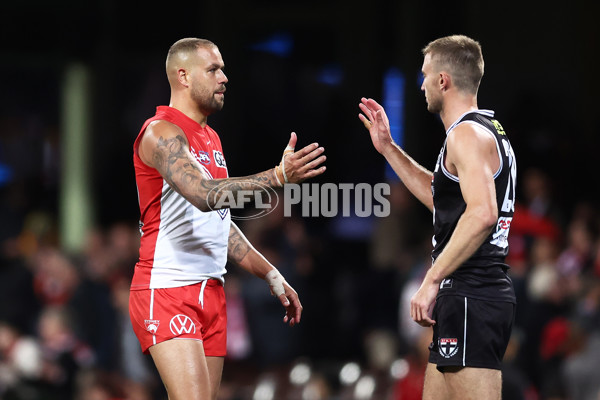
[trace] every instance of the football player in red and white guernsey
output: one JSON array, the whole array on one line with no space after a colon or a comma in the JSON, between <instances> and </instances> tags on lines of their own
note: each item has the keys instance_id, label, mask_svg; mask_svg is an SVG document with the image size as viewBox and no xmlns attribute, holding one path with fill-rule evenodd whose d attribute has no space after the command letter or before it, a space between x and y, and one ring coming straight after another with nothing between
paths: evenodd
<instances>
[{"instance_id":1,"label":"football player in red and white guernsey","mask_svg":"<svg viewBox=\"0 0 600 400\"><path fill-rule=\"evenodd\" d=\"M296 291L288 284L278 270L253 247L231 219L224 196L236 196L239 191L281 186L286 183L297 183L325 172L323 149L315 142L294 153L297 137L293 132L279 165L272 169L253 175L237 178L229 178L219 136L207 124L207 117L223 107L227 80L221 54L215 44L205 39L185 38L171 45L166 62L167 77L171 88L170 105L157 107L156 115L145 122L134 144L134 162L140 209L141 244L139 261L136 265L131 287L130 314L133 326L143 351L150 353L166 388L170 400L216 400L221 378L226 348L226 313L223 286L226 261L230 261L266 281L285 309L284 322L292 326L300 322L302 307Z\"/></svg>"}]
</instances>

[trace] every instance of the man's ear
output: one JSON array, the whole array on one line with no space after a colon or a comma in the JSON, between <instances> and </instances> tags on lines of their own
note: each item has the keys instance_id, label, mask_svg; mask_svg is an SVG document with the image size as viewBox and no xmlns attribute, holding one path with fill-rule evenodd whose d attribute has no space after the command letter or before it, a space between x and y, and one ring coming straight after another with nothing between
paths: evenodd
<instances>
[{"instance_id":1,"label":"man's ear","mask_svg":"<svg viewBox=\"0 0 600 400\"><path fill-rule=\"evenodd\" d=\"M183 68L179 68L177 71L177 78L180 84L181 84L185 87L189 87L188 75L187 71Z\"/></svg>"},{"instance_id":2,"label":"man's ear","mask_svg":"<svg viewBox=\"0 0 600 400\"><path fill-rule=\"evenodd\" d=\"M451 80L451 76L447 73L443 71L439 73L439 86L441 91L443 92L449 89L450 88Z\"/></svg>"}]
</instances>

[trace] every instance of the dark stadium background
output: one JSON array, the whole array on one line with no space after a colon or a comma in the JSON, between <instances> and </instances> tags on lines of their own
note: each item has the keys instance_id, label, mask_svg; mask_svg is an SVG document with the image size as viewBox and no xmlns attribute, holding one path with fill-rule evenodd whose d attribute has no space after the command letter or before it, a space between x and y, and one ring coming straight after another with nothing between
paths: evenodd
<instances>
[{"instance_id":1,"label":"dark stadium background","mask_svg":"<svg viewBox=\"0 0 600 400\"><path fill-rule=\"evenodd\" d=\"M420 87L421 48L431 40L444 35L462 33L481 41L485 60L485 73L479 93L479 108L492 108L508 133L518 158L519 176L529 170L541 170L548 180L557 217L555 223L565 234L556 244L558 252L568 249L567 229L584 207L591 237L598 243L600 194L595 173L599 146L597 66L600 36L597 5L581 0L568 2L394 1L262 1L220 0L179 3L140 3L115 1L4 2L0 7L0 160L1 230L4 247L15 245L9 240L20 235L31 212L42 212L59 232L61 179L62 90L66 72L71 65L84 65L91 79L88 94L91 105L88 157L93 225L104 231L119 223L136 228L138 216L137 199L132 163L132 144L143 121L154 114L155 105L168 104L169 92L163 65L168 47L179 38L192 36L207 38L218 44L225 62L228 79L225 108L208 119L221 137L230 175L239 177L275 166L292 130L298 133L300 146L316 141L326 149L328 171L313 182L375 183L386 180L384 159L375 151L357 116L361 96L382 99L385 75L392 67L404 74L404 148L419 162L432 169L444 136L442 124L427 111ZM282 357L270 359L253 353L243 360L226 365L226 374L256 365L254 372L291 364L303 355L314 365L322 365L329 382L339 364L352 360L368 365L364 340L371 327L397 331L398 297L408 277L392 270L381 272L369 266L372 223L355 219L348 223L336 218L305 218L302 223L313 249L310 253L312 269L297 282L299 293L306 296L305 330L293 335L299 346ZM411 243L418 247L429 234L430 217L422 207L415 207L418 228ZM528 388L544 399L540 370L524 362L524 374L533 384ZM23 330L35 335L34 315ZM399 344L398 357L411 353L406 344ZM524 196L521 179L518 184L519 198ZM57 232L51 242L60 249ZM241 282L255 285L241 274Z\"/></svg>"}]
</instances>

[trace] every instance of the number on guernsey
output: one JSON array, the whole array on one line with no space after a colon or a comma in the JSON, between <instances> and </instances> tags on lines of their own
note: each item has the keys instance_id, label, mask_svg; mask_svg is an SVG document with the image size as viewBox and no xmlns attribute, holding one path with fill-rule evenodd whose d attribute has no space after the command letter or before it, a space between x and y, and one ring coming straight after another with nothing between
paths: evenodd
<instances>
[{"instance_id":1,"label":"number on guernsey","mask_svg":"<svg viewBox=\"0 0 600 400\"><path fill-rule=\"evenodd\" d=\"M516 165L514 153L512 148L507 140L503 139L502 142L508 160L510 171L501 212L509 213L514 212L515 203L516 181ZM512 217L508 217L500 216L496 227L496 231L493 235L492 244L505 249L508 245L508 237L510 226L512 221Z\"/></svg>"}]
</instances>

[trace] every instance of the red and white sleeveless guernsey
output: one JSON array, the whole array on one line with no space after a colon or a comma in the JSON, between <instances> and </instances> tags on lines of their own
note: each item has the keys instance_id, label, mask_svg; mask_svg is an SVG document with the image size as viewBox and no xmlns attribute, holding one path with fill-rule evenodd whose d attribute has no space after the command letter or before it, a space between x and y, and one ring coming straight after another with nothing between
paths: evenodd
<instances>
[{"instance_id":1,"label":"red and white sleeveless guernsey","mask_svg":"<svg viewBox=\"0 0 600 400\"><path fill-rule=\"evenodd\" d=\"M230 226L230 214L228 209L204 212L195 207L169 186L157 170L144 164L138 154L139 143L148 125L155 120L163 120L173 123L182 129L186 136L192 153L197 160L205 176L210 179L227 178L228 174L219 136L214 130L207 125L203 127L178 110L167 106L159 106L155 116L145 121L134 144L134 163L140 210L140 225L141 239L139 260L135 267L131 290L179 287L193 284L212 278L223 281L223 276L226 272L227 249Z\"/></svg>"}]
</instances>

